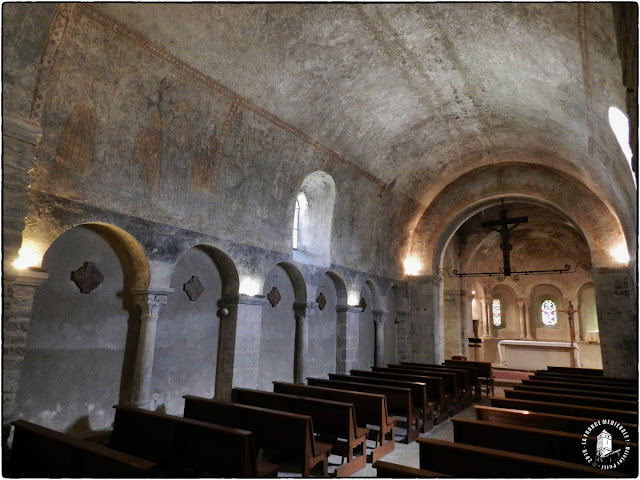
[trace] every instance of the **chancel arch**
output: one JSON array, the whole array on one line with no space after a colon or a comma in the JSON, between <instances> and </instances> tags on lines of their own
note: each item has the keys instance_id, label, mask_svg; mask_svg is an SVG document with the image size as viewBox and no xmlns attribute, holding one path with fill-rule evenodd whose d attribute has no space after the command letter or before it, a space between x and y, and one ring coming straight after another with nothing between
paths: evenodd
<instances>
[{"instance_id":1,"label":"chancel arch","mask_svg":"<svg viewBox=\"0 0 640 480\"><path fill-rule=\"evenodd\" d=\"M183 395L190 394L213 398L215 389L220 320L216 314L223 290L223 276L218 267L222 253L216 248L205 245L199 245L189 249L180 257L173 270L170 286L174 291L163 310L157 322L156 341L153 367L152 394L151 408L162 407L169 414L180 414L183 410L184 404Z\"/></svg>"},{"instance_id":2,"label":"chancel arch","mask_svg":"<svg viewBox=\"0 0 640 480\"><path fill-rule=\"evenodd\" d=\"M37 290L34 297L33 312L29 327L20 387L17 394L21 415L53 429L69 432L81 432L108 428L113 420L113 405L120 402L129 402L132 397L140 316L133 291L142 287L149 278L147 263L141 248L132 236L117 226L105 224L84 224L68 230L58 237L47 249L42 261L42 267L48 271L49 277Z\"/></svg>"}]
</instances>

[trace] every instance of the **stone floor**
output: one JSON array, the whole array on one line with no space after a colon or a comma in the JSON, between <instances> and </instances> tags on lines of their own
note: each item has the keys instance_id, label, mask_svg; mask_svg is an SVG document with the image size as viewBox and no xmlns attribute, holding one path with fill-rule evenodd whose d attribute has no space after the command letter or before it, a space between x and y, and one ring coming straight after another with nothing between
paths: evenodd
<instances>
[{"instance_id":1,"label":"stone floor","mask_svg":"<svg viewBox=\"0 0 640 480\"><path fill-rule=\"evenodd\" d=\"M416 441L408 445L403 443L396 442L394 451L386 455L383 460L393 463L415 467L419 467L419 446ZM420 437L431 438L453 441L453 423L449 420L435 426L430 432L420 434ZM376 477L376 471L368 462L366 467L352 475L352 477ZM475 418L474 408L471 406L457 414L456 417L469 418ZM504 396L504 386L495 386L494 396ZM486 395L483 395L482 399L477 405L489 405L490 403ZM329 462L333 462L332 457Z\"/></svg>"}]
</instances>

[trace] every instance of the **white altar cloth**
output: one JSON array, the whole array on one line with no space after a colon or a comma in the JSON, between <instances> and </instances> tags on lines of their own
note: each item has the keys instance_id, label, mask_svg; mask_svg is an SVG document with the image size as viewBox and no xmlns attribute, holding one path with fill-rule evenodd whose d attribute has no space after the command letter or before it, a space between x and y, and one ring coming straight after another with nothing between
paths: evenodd
<instances>
[{"instance_id":1,"label":"white altar cloth","mask_svg":"<svg viewBox=\"0 0 640 480\"><path fill-rule=\"evenodd\" d=\"M570 342L541 341L529 340L502 340L498 342L498 350L500 357L500 362L510 368L520 368L533 370L540 369L546 369L548 365L557 366L571 366L571 357L572 351ZM573 349L576 360L576 366L581 368L580 352L578 344L574 342Z\"/></svg>"}]
</instances>

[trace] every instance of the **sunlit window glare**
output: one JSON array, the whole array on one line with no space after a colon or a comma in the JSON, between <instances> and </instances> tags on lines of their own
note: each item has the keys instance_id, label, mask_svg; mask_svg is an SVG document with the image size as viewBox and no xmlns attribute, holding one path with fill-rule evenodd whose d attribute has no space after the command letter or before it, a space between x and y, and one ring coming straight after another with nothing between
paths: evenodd
<instances>
[{"instance_id":1,"label":"sunlit window glare","mask_svg":"<svg viewBox=\"0 0 640 480\"><path fill-rule=\"evenodd\" d=\"M621 264L626 264L630 261L630 257L626 246L622 245L618 245L610 250L609 252L612 258L617 262Z\"/></svg>"},{"instance_id":2,"label":"sunlit window glare","mask_svg":"<svg viewBox=\"0 0 640 480\"><path fill-rule=\"evenodd\" d=\"M241 294L252 296L258 295L260 291L261 285L253 278L246 277L241 280L239 289Z\"/></svg>"},{"instance_id":3,"label":"sunlit window glare","mask_svg":"<svg viewBox=\"0 0 640 480\"><path fill-rule=\"evenodd\" d=\"M404 260L404 264L405 274L411 276L416 275L420 270L422 266L420 261L411 257L409 257Z\"/></svg>"},{"instance_id":4,"label":"sunlit window glare","mask_svg":"<svg viewBox=\"0 0 640 480\"><path fill-rule=\"evenodd\" d=\"M632 151L629 142L629 123L627 117L622 111L615 107L610 107L608 116L610 125L623 152L630 166L635 183L635 174L633 174L632 157Z\"/></svg>"},{"instance_id":5,"label":"sunlit window glare","mask_svg":"<svg viewBox=\"0 0 640 480\"><path fill-rule=\"evenodd\" d=\"M29 267L36 267L40 266L41 256L38 251L32 247L28 246L24 246L20 248L19 253L18 259L14 260L13 266L17 269L25 269Z\"/></svg>"}]
</instances>

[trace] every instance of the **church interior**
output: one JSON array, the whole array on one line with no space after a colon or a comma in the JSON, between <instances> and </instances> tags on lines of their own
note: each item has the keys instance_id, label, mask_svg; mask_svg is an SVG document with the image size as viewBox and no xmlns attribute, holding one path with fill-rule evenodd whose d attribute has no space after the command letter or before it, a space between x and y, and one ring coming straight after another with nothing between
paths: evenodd
<instances>
[{"instance_id":1,"label":"church interior","mask_svg":"<svg viewBox=\"0 0 640 480\"><path fill-rule=\"evenodd\" d=\"M3 268L2 416L4 456L15 439L11 423L21 420L83 439L113 430L117 405L182 417L186 395L231 402L239 388L274 392L274 382L305 384L307 380L407 363L436 366L454 358L491 365L494 372L534 372L551 366L586 369L616 380L611 391L638 380L637 246L638 6L634 3L250 3L15 3L2 4Z\"/></svg>"}]
</instances>

